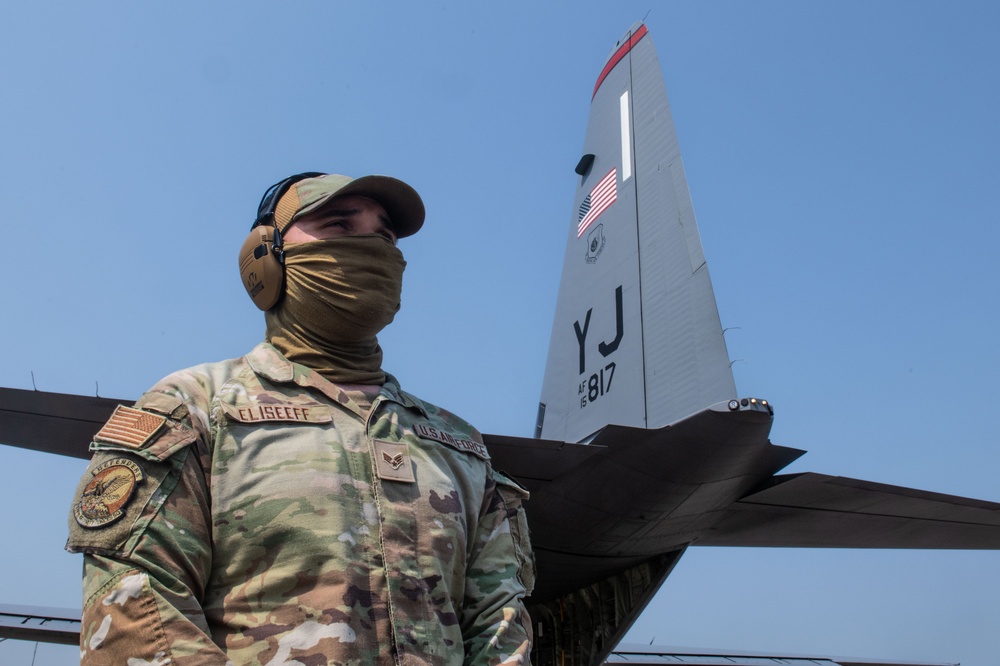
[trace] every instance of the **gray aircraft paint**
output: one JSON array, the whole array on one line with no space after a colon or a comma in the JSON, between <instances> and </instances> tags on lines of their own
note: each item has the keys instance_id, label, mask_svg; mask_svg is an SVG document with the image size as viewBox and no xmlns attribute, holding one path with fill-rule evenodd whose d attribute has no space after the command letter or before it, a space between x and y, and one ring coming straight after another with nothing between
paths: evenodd
<instances>
[{"instance_id":1,"label":"gray aircraft paint","mask_svg":"<svg viewBox=\"0 0 1000 666\"><path fill-rule=\"evenodd\" d=\"M609 57L593 96L583 154L595 156L587 171L578 178L540 403L541 438L579 442L609 424L657 429L716 403L737 397L722 329L693 211L661 71L652 41L642 25L636 24L621 38ZM580 234L578 228L585 199L612 169L616 170L617 199Z\"/></svg>"}]
</instances>

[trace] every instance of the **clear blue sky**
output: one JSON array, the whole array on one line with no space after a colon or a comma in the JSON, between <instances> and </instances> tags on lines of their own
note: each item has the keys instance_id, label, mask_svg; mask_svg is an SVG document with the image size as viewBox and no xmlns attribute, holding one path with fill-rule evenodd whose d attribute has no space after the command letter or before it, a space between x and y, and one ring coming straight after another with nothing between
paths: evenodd
<instances>
[{"instance_id":1,"label":"clear blue sky","mask_svg":"<svg viewBox=\"0 0 1000 666\"><path fill-rule=\"evenodd\" d=\"M401 244L408 260L402 313L382 338L387 366L409 390L465 416L485 432L530 436L537 403L590 94L608 51L629 25L645 16L660 57L722 319L740 393L768 398L777 406L772 441L810 451L790 471L816 471L1000 501L997 422L1000 151L1000 8L988 2L503 2L87 3L34 0L0 5L0 167L7 241L1 262L0 386L56 391L132 398L173 369L243 354L262 338L263 321L238 284L235 257L265 186L298 170L393 174L415 185L428 206L426 230ZM987 664L1000 659L1000 553L690 549L628 637L631 642ZM65 517L84 462L0 447L0 603L79 606L79 557L64 553ZM0 663L30 665L34 644L0 642ZM34 664L74 664L76 649L42 645Z\"/></svg>"}]
</instances>

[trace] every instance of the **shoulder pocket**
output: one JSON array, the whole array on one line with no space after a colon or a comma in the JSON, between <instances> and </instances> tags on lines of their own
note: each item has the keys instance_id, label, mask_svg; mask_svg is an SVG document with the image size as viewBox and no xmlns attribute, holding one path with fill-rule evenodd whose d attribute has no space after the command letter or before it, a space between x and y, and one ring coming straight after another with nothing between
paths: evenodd
<instances>
[{"instance_id":1,"label":"shoulder pocket","mask_svg":"<svg viewBox=\"0 0 1000 666\"><path fill-rule=\"evenodd\" d=\"M69 521L69 537L66 548L72 552L87 552L120 554L130 549L160 505L176 484L187 455L177 455L198 439L196 433L184 420L188 415L188 407L180 399L165 393L151 392L141 397L134 407L119 405L108 421L94 437L89 449L95 453L76 491Z\"/></svg>"},{"instance_id":2,"label":"shoulder pocket","mask_svg":"<svg viewBox=\"0 0 1000 666\"><path fill-rule=\"evenodd\" d=\"M500 495L506 510L519 567L519 577L526 590L526 595L531 595L535 582L535 564L528 526L523 504L530 496L529 492L517 482L501 472L493 470L493 477L497 484L497 491Z\"/></svg>"},{"instance_id":3,"label":"shoulder pocket","mask_svg":"<svg viewBox=\"0 0 1000 666\"><path fill-rule=\"evenodd\" d=\"M71 552L92 552L119 555L132 549L136 540L177 483L187 452L163 462L138 457L136 451L102 450L95 454L76 491L69 519L69 538L65 548Z\"/></svg>"},{"instance_id":4,"label":"shoulder pocket","mask_svg":"<svg viewBox=\"0 0 1000 666\"><path fill-rule=\"evenodd\" d=\"M126 451L150 461L164 461L178 451L196 440L197 434L182 419L188 415L187 407L179 398L160 393L147 393L137 402L135 407L118 406L109 420L94 437L90 450L95 451Z\"/></svg>"}]
</instances>

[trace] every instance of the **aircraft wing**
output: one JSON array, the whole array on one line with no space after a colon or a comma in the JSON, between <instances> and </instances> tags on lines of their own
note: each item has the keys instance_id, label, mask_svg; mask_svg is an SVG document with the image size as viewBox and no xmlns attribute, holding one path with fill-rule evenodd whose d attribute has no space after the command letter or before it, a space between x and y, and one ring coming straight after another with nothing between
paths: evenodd
<instances>
[{"instance_id":1,"label":"aircraft wing","mask_svg":"<svg viewBox=\"0 0 1000 666\"><path fill-rule=\"evenodd\" d=\"M533 494L527 506L542 570L562 571L559 578L575 576L549 560L559 553L618 553L631 562L689 544L707 546L1000 549L1000 504L855 479L812 473L774 475L804 452L774 445L767 440L772 415L761 411L729 411L720 408L705 410L664 428L652 430L610 425L587 444L484 434L495 466L521 481ZM117 406L135 401L8 388L0 388L0 443L84 459L91 457L87 445ZM698 522L688 519L697 506Z\"/></svg>"},{"instance_id":2,"label":"aircraft wing","mask_svg":"<svg viewBox=\"0 0 1000 666\"><path fill-rule=\"evenodd\" d=\"M1000 504L873 482L813 473L775 475L804 452L771 444L767 439L772 417L766 410L731 411L724 403L655 431L610 425L587 445L524 438L484 435L495 466L520 480L533 493L527 509L539 574L534 600L542 603L599 580L605 580L654 557L672 553L678 558L687 546L716 546L969 549L1000 549Z\"/></svg>"},{"instance_id":3,"label":"aircraft wing","mask_svg":"<svg viewBox=\"0 0 1000 666\"><path fill-rule=\"evenodd\" d=\"M533 494L526 505L538 572L531 613L544 622L564 609L571 627L601 625L601 633L579 647L588 664L602 663L689 546L840 547L867 548L1000 549L1000 504L883 484L812 473L776 475L803 451L774 445L767 439L773 417L768 409L735 408L727 401L661 428L647 429L610 425L585 444L484 435L495 466L521 480Z\"/></svg>"},{"instance_id":4,"label":"aircraft wing","mask_svg":"<svg viewBox=\"0 0 1000 666\"><path fill-rule=\"evenodd\" d=\"M1000 549L1000 503L979 500L850 478L812 473L777 475L724 507L704 514L713 515L712 524L690 535L692 546L925 549ZM608 503L609 493L602 491L600 508L588 508L587 491L596 487L625 486L634 499L640 481L635 469L628 469L628 479L614 471L620 458L614 450L619 446L570 444L502 436L484 435L496 467L521 480L533 494L527 506L532 529L570 520L554 509L553 503L576 505L571 527L580 544L592 538L585 526L595 529L608 520L620 526L634 516L636 502ZM676 442L662 442L683 471L698 463L697 445L685 446L679 436ZM657 492L662 496L694 496L695 489L660 479ZM787 461L797 450L768 445L775 461ZM543 548L551 545L546 534L534 534ZM706 488L717 483L716 479L706 479L698 486ZM594 463L594 473L586 472L588 459ZM643 473L649 477L655 473L653 465ZM627 544L618 544L620 550L631 551ZM662 451L649 451L651 455L662 455Z\"/></svg>"},{"instance_id":5,"label":"aircraft wing","mask_svg":"<svg viewBox=\"0 0 1000 666\"><path fill-rule=\"evenodd\" d=\"M705 546L735 546L851 548L960 549L1000 549L1000 504L861 480L813 473L775 476L761 489L744 496L729 507L710 531L693 544Z\"/></svg>"},{"instance_id":6,"label":"aircraft wing","mask_svg":"<svg viewBox=\"0 0 1000 666\"><path fill-rule=\"evenodd\" d=\"M69 645L79 644L80 620L81 614L79 610L4 604L0 604L0 641L10 639L17 640L36 641Z\"/></svg>"},{"instance_id":7,"label":"aircraft wing","mask_svg":"<svg viewBox=\"0 0 1000 666\"><path fill-rule=\"evenodd\" d=\"M903 661L891 661L857 658L791 654L783 653L778 654L728 650L707 650L699 648L629 644L623 644L615 648L608 656L605 665L610 666L621 664L631 666L646 666L670 664L681 666L873 666L959 666L958 664Z\"/></svg>"},{"instance_id":8,"label":"aircraft wing","mask_svg":"<svg viewBox=\"0 0 1000 666\"><path fill-rule=\"evenodd\" d=\"M0 443L35 450L86 459L91 456L88 446L94 435L108 419L118 404L131 405L134 401L7 388L0 388Z\"/></svg>"}]
</instances>

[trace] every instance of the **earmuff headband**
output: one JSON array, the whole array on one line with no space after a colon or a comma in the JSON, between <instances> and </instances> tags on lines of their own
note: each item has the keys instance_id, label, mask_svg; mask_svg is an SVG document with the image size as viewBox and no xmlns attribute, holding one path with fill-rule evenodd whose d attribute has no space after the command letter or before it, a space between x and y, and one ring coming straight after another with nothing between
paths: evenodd
<instances>
[{"instance_id":1,"label":"earmuff headband","mask_svg":"<svg viewBox=\"0 0 1000 666\"><path fill-rule=\"evenodd\" d=\"M275 306L280 299L284 288L284 257L281 231L275 226L275 211L282 197L294 184L306 179L326 175L320 172L304 172L287 178L269 187L264 193L258 207L257 217L252 226L251 231L241 247L239 258L239 268L242 282L248 294L259 309L265 311Z\"/></svg>"}]
</instances>

